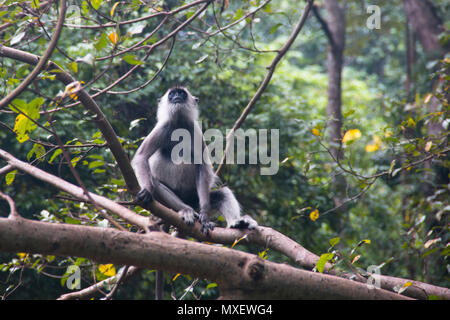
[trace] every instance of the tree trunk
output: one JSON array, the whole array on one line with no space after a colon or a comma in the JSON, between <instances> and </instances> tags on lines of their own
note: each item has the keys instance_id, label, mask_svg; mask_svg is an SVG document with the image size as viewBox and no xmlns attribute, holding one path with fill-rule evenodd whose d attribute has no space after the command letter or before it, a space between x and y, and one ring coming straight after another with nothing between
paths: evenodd
<instances>
[{"instance_id":1,"label":"tree trunk","mask_svg":"<svg viewBox=\"0 0 450 320\"><path fill-rule=\"evenodd\" d=\"M341 159L342 155L340 151L342 123L341 100L341 87L343 63L344 56L343 53L345 46L345 7L340 5L338 1L334 0L325 0L324 5L327 15L327 23L331 38L327 61L328 67L328 93L327 116L328 121L327 125L328 139L330 145L330 149L333 155L337 159Z\"/></svg>"},{"instance_id":2,"label":"tree trunk","mask_svg":"<svg viewBox=\"0 0 450 320\"><path fill-rule=\"evenodd\" d=\"M341 148L342 132L342 76L345 42L345 31L346 27L345 14L345 1L341 6L337 0L325 0L324 5L327 15L327 26L328 30L327 35L330 43L327 60L328 68L328 92L327 115L327 135L330 152L335 160L340 161L343 156ZM345 191L346 189L346 181L344 175L337 175L332 179L333 201L335 206L340 207L346 197ZM341 207L338 212L343 212L346 207ZM340 225L335 228L342 229Z\"/></svg>"},{"instance_id":3,"label":"tree trunk","mask_svg":"<svg viewBox=\"0 0 450 320\"><path fill-rule=\"evenodd\" d=\"M423 48L426 53L435 54L442 56L444 49L439 42L439 35L443 30L442 22L436 14L431 3L427 0L404 0L403 3L408 20L411 24Z\"/></svg>"}]
</instances>

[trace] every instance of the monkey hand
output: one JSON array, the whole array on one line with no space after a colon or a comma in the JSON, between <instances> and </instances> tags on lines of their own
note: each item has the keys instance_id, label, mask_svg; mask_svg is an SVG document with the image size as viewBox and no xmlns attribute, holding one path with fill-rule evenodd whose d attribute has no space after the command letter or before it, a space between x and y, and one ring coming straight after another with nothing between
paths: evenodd
<instances>
[{"instance_id":1,"label":"monkey hand","mask_svg":"<svg viewBox=\"0 0 450 320\"><path fill-rule=\"evenodd\" d=\"M213 230L215 226L215 224L209 220L208 214L204 212L200 211L199 217L198 219L201 225L201 231L207 235L209 234L209 232Z\"/></svg>"},{"instance_id":2,"label":"monkey hand","mask_svg":"<svg viewBox=\"0 0 450 320\"><path fill-rule=\"evenodd\" d=\"M153 197L150 191L144 188L138 193L136 200L137 199L138 202L145 205L150 204L152 201L153 203Z\"/></svg>"}]
</instances>

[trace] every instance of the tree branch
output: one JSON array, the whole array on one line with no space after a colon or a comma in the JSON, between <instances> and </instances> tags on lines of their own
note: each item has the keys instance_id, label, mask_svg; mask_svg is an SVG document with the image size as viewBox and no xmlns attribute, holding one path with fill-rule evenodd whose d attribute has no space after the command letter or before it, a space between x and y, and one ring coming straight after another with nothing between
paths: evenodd
<instances>
[{"instance_id":1,"label":"tree branch","mask_svg":"<svg viewBox=\"0 0 450 320\"><path fill-rule=\"evenodd\" d=\"M406 299L408 298L382 289L369 289L366 285L337 277L298 269L284 264L279 264L261 259L254 255L226 248L194 242L172 237L162 232L155 232L145 235L105 228L39 222L26 219L10 219L0 218L0 252L24 252L68 256L77 256L86 257L101 263L112 263L120 265L133 265L137 267L187 274L195 277L204 278L217 282L223 298L288 299Z\"/></svg>"},{"instance_id":2,"label":"tree branch","mask_svg":"<svg viewBox=\"0 0 450 320\"><path fill-rule=\"evenodd\" d=\"M331 46L333 47L335 45L334 43L333 36L329 29L327 22L323 19L319 12L317 4L316 6L315 4L312 8L314 15L318 21L322 28L322 29L327 37Z\"/></svg>"},{"instance_id":3,"label":"tree branch","mask_svg":"<svg viewBox=\"0 0 450 320\"><path fill-rule=\"evenodd\" d=\"M38 168L17 159L13 156L0 148L0 157L6 160L8 164L38 179L48 183L74 196L87 202L89 202L89 197L84 193L83 189L68 182L58 177L48 173ZM147 217L141 216L130 210L118 204L111 200L89 192L90 197L100 206L112 212L132 224L147 230L149 224L149 220Z\"/></svg>"},{"instance_id":4,"label":"tree branch","mask_svg":"<svg viewBox=\"0 0 450 320\"><path fill-rule=\"evenodd\" d=\"M161 218L168 223L178 228L183 234L191 236L201 241L233 245L238 240L245 244L253 244L272 249L285 255L291 259L298 265L310 270L315 267L319 257L288 237L277 231L267 227L260 226L251 231L245 230L222 228L217 227L206 236L201 230L201 225L197 222L192 226L186 225L178 213L164 206L156 201L153 201L146 209L150 210L157 216ZM0 148L0 157L6 160L9 165L31 175L36 178L52 185L86 202L90 202L82 189L59 178L19 160ZM91 196L98 205L116 214L120 217L134 225L138 226L145 229L148 225L149 221L147 217L141 216L111 200L95 194L90 193ZM392 292L394 287L401 283L402 285L408 281L413 282L415 287L418 287L429 295L431 294L445 297L446 299L450 299L450 290L420 282L411 280L380 275L381 287ZM417 298L423 298L423 293L418 294L414 291L408 289L404 294ZM324 269L332 274L338 274L333 270L329 271L331 265L328 263ZM351 279L351 274L343 276Z\"/></svg>"}]
</instances>

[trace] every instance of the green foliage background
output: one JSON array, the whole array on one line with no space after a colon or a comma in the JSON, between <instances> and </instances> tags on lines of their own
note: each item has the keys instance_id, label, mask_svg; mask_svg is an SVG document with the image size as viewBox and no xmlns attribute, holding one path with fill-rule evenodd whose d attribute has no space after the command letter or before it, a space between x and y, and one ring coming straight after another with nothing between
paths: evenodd
<instances>
[{"instance_id":1,"label":"green foliage background","mask_svg":"<svg viewBox=\"0 0 450 320\"><path fill-rule=\"evenodd\" d=\"M360 255L354 266L364 270L370 265L383 265L381 273L449 286L448 263L448 157L441 158L439 170L433 171L432 188L423 194L424 166L419 166L394 177L378 179L366 193L340 210L320 215L334 207L331 181L334 174L346 175L348 196L356 195L369 183L341 171L320 143L326 140L312 134L312 128L324 128L327 120L325 111L327 100L326 38L312 15L294 45L277 69L271 83L244 124L243 129L280 128L280 169L275 176L261 176L256 165L227 166L222 172L223 181L234 190L245 211L257 219L259 223L277 229L319 255L329 250L331 238L340 237L336 248L348 262ZM423 100L430 91L430 80L447 74L449 63L430 60L420 51L414 69L415 101L408 101L405 91L405 20L401 1L371 1L382 8L381 30L369 30L365 24L367 17L365 1L349 1L343 92L344 129L360 129L362 137L345 147L345 165L365 176L388 170L395 158L397 169L408 159L411 163L424 157L426 111ZM231 127L258 87L274 54L254 52L240 48L232 39L237 39L246 47L261 50L275 50L284 43L303 6L296 1L272 1L256 17L207 40L194 30L187 28L178 35L167 65L158 78L147 86L131 94L105 94L95 99L113 125L130 156L154 124L157 100L168 88L176 84L186 85L200 100L200 111L203 128L219 128L224 132ZM51 58L77 79L87 83L104 68L110 67L106 74L90 87L91 93L106 86L143 59L143 51L131 52L128 57L92 63L91 59L109 55L113 47L104 31L65 28L57 45L66 54L56 51ZM47 274L62 276L69 265L76 263L76 257L56 258L36 255L24 257L0 254L0 292L7 293L21 280L22 284L7 298L18 299L36 299L55 298L69 289ZM55 222L107 225L90 205L63 201L58 191L28 176L17 173L10 186L2 179L0 188L15 199L20 213L26 217ZM111 154L106 148L94 148L87 153L70 149L72 158L81 157L76 167L88 189L116 200L129 200L123 181ZM65 143L104 143L91 117L79 104L55 114L55 128ZM140 70L115 87L114 91L128 90L148 81L162 64L170 48L170 41L155 50ZM150 269L119 288L117 298L153 298L154 271ZM0 89L4 95L31 71L30 66L8 59L1 59ZM27 91L19 97L29 103L39 91L46 100L40 110L51 109L51 100L64 88L56 81L49 78L39 80L32 91ZM149 20L145 23L124 26L116 29L121 45L129 46L144 38L160 21ZM0 147L23 160L35 144L29 140L21 144L12 132L3 126L0 132ZM62 159L47 147L45 160L34 162L37 166L72 182L73 178ZM220 17L222 26L234 21L263 1L231 1ZM123 21L149 14L152 10L136 0L116 7L116 15ZM5 45L23 31L27 40L41 33L40 29L28 28L28 19L16 19L15 23L24 29L8 28L3 37ZM174 274L166 277L166 295L180 296L193 279L183 275L172 281ZM217 298L217 288L201 280L193 289L194 294L203 298ZM42 34L39 40L21 45L22 50L42 55L48 41ZM82 287L92 282L92 271L97 268L93 261L78 261L83 271ZM100 18L84 1L72 1L87 17ZM382 139L383 147L369 154L365 149L375 135ZM44 130L37 128L29 135L33 138L55 143ZM16 114L1 112L0 121L13 129ZM22 8L11 5L0 20L13 19ZM436 1L438 12L445 21L449 8L445 1ZM114 2L100 1L99 11L107 16ZM442 96L440 120L448 119L448 105ZM163 28L145 43L152 44L169 32ZM238 249L257 253L263 249L237 245ZM277 253L269 251L266 259L284 261ZM405 136L405 123L411 117L415 124ZM308 214L317 207L320 217L312 222ZM214 24L211 7L202 19ZM56 14L54 8L42 20L49 23ZM8 211L6 203L0 202L0 212L4 217ZM405 112L406 103L415 103L415 108ZM362 239L370 239L370 244L357 246ZM204 28L202 22L194 22L193 27ZM427 248L426 241L440 238ZM173 0L160 5L177 6ZM38 122L45 125L46 117L42 115Z\"/></svg>"}]
</instances>

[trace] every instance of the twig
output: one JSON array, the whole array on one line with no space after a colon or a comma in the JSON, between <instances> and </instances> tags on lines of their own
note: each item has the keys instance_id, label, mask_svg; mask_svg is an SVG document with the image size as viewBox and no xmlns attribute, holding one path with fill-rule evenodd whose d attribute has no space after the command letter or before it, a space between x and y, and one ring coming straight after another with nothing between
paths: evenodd
<instances>
[{"instance_id":1,"label":"twig","mask_svg":"<svg viewBox=\"0 0 450 320\"><path fill-rule=\"evenodd\" d=\"M15 203L12 198L8 195L0 191L0 198L2 198L6 201L7 201L10 207L10 213L9 218L14 219L21 218L16 209L16 207Z\"/></svg>"}]
</instances>

